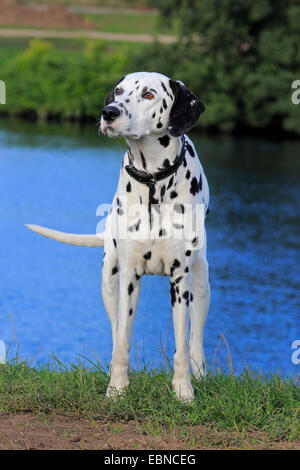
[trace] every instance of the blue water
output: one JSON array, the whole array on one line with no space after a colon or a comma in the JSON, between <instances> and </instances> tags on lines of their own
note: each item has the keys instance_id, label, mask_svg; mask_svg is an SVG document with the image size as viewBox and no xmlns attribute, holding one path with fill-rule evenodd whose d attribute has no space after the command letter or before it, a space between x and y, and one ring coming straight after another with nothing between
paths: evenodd
<instances>
[{"instance_id":1,"label":"blue water","mask_svg":"<svg viewBox=\"0 0 300 470\"><path fill-rule=\"evenodd\" d=\"M79 355L108 365L112 346L109 321L102 302L100 289L103 248L95 249L67 246L36 235L25 228L24 223L35 223L67 231L93 233L100 219L96 214L97 205L111 202L116 188L125 142L98 136L94 124L83 129L74 125L42 124L0 120L0 337L9 347L9 356L13 357L18 349L19 355L33 365L47 362L53 353L65 363L77 362ZM292 363L292 342L300 337L299 304L299 233L300 143L296 141L273 142L268 140L244 138L193 136L209 182L211 195L210 212L207 223L212 299L205 331L205 349L209 367L228 367L227 341L230 351L230 359L236 372L247 366L267 372L278 370L291 376L299 372L300 366ZM166 355L172 359L174 347L168 279L155 276L143 277L132 342L131 361L132 367L141 367L146 363L156 367L163 364L162 346L166 348Z\"/></svg>"}]
</instances>

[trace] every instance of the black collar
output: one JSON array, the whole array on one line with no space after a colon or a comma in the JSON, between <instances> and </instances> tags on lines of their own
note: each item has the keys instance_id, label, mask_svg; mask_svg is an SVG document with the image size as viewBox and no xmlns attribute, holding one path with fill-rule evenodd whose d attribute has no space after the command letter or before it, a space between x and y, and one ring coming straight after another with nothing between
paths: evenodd
<instances>
[{"instance_id":1,"label":"black collar","mask_svg":"<svg viewBox=\"0 0 300 470\"><path fill-rule=\"evenodd\" d=\"M179 167L181 165L185 155L186 143L184 137L182 139L182 145L180 154L176 158L173 165L172 165L154 173L150 173L145 171L139 170L135 168L132 162L129 157L129 165L125 166L127 173L137 181L144 184L153 186L158 181L160 181L172 175Z\"/></svg>"}]
</instances>

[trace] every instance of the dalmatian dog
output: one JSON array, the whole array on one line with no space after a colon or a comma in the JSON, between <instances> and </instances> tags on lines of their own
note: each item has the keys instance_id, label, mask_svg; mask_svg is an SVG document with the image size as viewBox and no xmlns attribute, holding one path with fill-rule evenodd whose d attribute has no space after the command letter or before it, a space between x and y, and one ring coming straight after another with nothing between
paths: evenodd
<instances>
[{"instance_id":1,"label":"dalmatian dog","mask_svg":"<svg viewBox=\"0 0 300 470\"><path fill-rule=\"evenodd\" d=\"M130 74L121 78L106 99L100 122L100 129L104 135L111 137L123 136L128 144L123 160L117 189L106 223L105 232L92 235L69 234L35 225L27 225L30 229L40 234L64 243L86 246L104 246L102 277L102 290L103 300L112 326L113 348L107 396L118 396L129 384L128 376L130 341L140 288L141 278L144 274L157 274L169 277L175 341L174 370L172 385L177 397L184 402L190 402L194 395L191 379L191 368L197 379L205 374L205 360L203 348L203 333L210 302L210 292L204 219L208 210L209 192L207 180L193 144L185 133L191 129L205 108L198 98L182 83L158 73L139 72ZM197 223L197 213L200 219L204 223Z\"/></svg>"}]
</instances>

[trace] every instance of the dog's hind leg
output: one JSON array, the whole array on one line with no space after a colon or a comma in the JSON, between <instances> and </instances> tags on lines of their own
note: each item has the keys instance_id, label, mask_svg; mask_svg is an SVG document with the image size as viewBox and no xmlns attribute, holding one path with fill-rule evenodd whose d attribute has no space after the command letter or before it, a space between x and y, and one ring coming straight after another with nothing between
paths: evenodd
<instances>
[{"instance_id":1,"label":"dog's hind leg","mask_svg":"<svg viewBox=\"0 0 300 470\"><path fill-rule=\"evenodd\" d=\"M203 347L203 336L205 323L208 312L210 300L210 291L208 269L208 264L205 256L201 253L197 255L191 268L191 284L190 307L190 319L191 323L190 330L190 353L192 369L195 376L198 378L205 375L205 357Z\"/></svg>"},{"instance_id":2,"label":"dog's hind leg","mask_svg":"<svg viewBox=\"0 0 300 470\"><path fill-rule=\"evenodd\" d=\"M122 269L119 277L120 283L119 291L120 296L117 321L116 341L112 358L111 367L111 376L110 383L107 390L107 395L112 396L128 387L129 383L128 376L129 361L130 339L140 288L140 278L133 269Z\"/></svg>"}]
</instances>

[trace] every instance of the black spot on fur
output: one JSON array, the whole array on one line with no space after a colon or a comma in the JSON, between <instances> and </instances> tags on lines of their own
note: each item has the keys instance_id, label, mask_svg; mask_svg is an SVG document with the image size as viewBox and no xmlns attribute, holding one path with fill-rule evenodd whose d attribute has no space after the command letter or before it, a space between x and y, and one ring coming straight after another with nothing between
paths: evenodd
<instances>
[{"instance_id":1,"label":"black spot on fur","mask_svg":"<svg viewBox=\"0 0 300 470\"><path fill-rule=\"evenodd\" d=\"M137 223L136 223L132 226L131 226L128 228L129 232L133 232L134 230L138 231L140 226L141 220L142 219L138 219Z\"/></svg>"},{"instance_id":2,"label":"black spot on fur","mask_svg":"<svg viewBox=\"0 0 300 470\"><path fill-rule=\"evenodd\" d=\"M145 158L142 152L140 150L140 153L142 161L143 168L146 169L147 167Z\"/></svg>"},{"instance_id":3,"label":"black spot on fur","mask_svg":"<svg viewBox=\"0 0 300 470\"><path fill-rule=\"evenodd\" d=\"M173 307L176 301L176 295L175 288L172 282L170 284L170 289L171 303Z\"/></svg>"},{"instance_id":4,"label":"black spot on fur","mask_svg":"<svg viewBox=\"0 0 300 470\"><path fill-rule=\"evenodd\" d=\"M171 267L170 272L171 277L172 277L175 269L180 267L181 264L179 260L177 259L175 259Z\"/></svg>"},{"instance_id":5,"label":"black spot on fur","mask_svg":"<svg viewBox=\"0 0 300 470\"><path fill-rule=\"evenodd\" d=\"M152 116L152 118L155 118L156 114L155 111Z\"/></svg>"},{"instance_id":6,"label":"black spot on fur","mask_svg":"<svg viewBox=\"0 0 300 470\"><path fill-rule=\"evenodd\" d=\"M189 303L189 291L185 291L182 296L184 296L182 297L186 300L186 304L188 307Z\"/></svg>"},{"instance_id":7,"label":"black spot on fur","mask_svg":"<svg viewBox=\"0 0 300 470\"><path fill-rule=\"evenodd\" d=\"M170 194L170 198L172 199L176 198L178 194L177 193L176 191L172 191Z\"/></svg>"},{"instance_id":8,"label":"black spot on fur","mask_svg":"<svg viewBox=\"0 0 300 470\"><path fill-rule=\"evenodd\" d=\"M161 80L161 84L164 91L167 92L167 89L163 82Z\"/></svg>"},{"instance_id":9,"label":"black spot on fur","mask_svg":"<svg viewBox=\"0 0 300 470\"><path fill-rule=\"evenodd\" d=\"M129 316L132 316L133 312L133 311L132 307L129 311Z\"/></svg>"},{"instance_id":10,"label":"black spot on fur","mask_svg":"<svg viewBox=\"0 0 300 470\"><path fill-rule=\"evenodd\" d=\"M159 237L166 236L167 234L166 230L164 229L160 229L159 233Z\"/></svg>"},{"instance_id":11,"label":"black spot on fur","mask_svg":"<svg viewBox=\"0 0 300 470\"><path fill-rule=\"evenodd\" d=\"M135 228L137 232L139 230L141 222L141 219L139 219L137 223Z\"/></svg>"},{"instance_id":12,"label":"black spot on fur","mask_svg":"<svg viewBox=\"0 0 300 470\"><path fill-rule=\"evenodd\" d=\"M186 256L190 256L191 254L191 250L187 250L185 253Z\"/></svg>"},{"instance_id":13,"label":"black spot on fur","mask_svg":"<svg viewBox=\"0 0 300 470\"><path fill-rule=\"evenodd\" d=\"M186 177L186 179L189 179L191 175L191 174L190 170L187 170Z\"/></svg>"},{"instance_id":14,"label":"black spot on fur","mask_svg":"<svg viewBox=\"0 0 300 470\"><path fill-rule=\"evenodd\" d=\"M192 241L192 243L194 246L198 244L199 240L198 237L195 237Z\"/></svg>"},{"instance_id":15,"label":"black spot on fur","mask_svg":"<svg viewBox=\"0 0 300 470\"><path fill-rule=\"evenodd\" d=\"M175 229L182 229L185 227L181 224L174 223L173 226Z\"/></svg>"},{"instance_id":16,"label":"black spot on fur","mask_svg":"<svg viewBox=\"0 0 300 470\"><path fill-rule=\"evenodd\" d=\"M146 260L150 260L152 255L151 251L147 252L144 256L144 257Z\"/></svg>"},{"instance_id":17,"label":"black spot on fur","mask_svg":"<svg viewBox=\"0 0 300 470\"><path fill-rule=\"evenodd\" d=\"M115 239L113 239L113 243L116 249L117 246L117 243Z\"/></svg>"},{"instance_id":18,"label":"black spot on fur","mask_svg":"<svg viewBox=\"0 0 300 470\"><path fill-rule=\"evenodd\" d=\"M158 139L162 146L166 147L168 146L170 141L170 137L168 135L164 135L164 136Z\"/></svg>"},{"instance_id":19,"label":"black spot on fur","mask_svg":"<svg viewBox=\"0 0 300 470\"><path fill-rule=\"evenodd\" d=\"M175 205L174 203L174 208L175 212L180 213L184 214L183 213L185 212L184 205L182 204L176 203Z\"/></svg>"},{"instance_id":20,"label":"black spot on fur","mask_svg":"<svg viewBox=\"0 0 300 470\"><path fill-rule=\"evenodd\" d=\"M131 184L129 181L126 187L126 191L128 192L131 192Z\"/></svg>"},{"instance_id":21,"label":"black spot on fur","mask_svg":"<svg viewBox=\"0 0 300 470\"><path fill-rule=\"evenodd\" d=\"M168 189L172 186L174 178L172 177L174 176L172 176L169 181L167 188Z\"/></svg>"},{"instance_id":22,"label":"black spot on fur","mask_svg":"<svg viewBox=\"0 0 300 470\"><path fill-rule=\"evenodd\" d=\"M168 107L165 99L163 99L163 105L164 109L168 109L166 108Z\"/></svg>"},{"instance_id":23,"label":"black spot on fur","mask_svg":"<svg viewBox=\"0 0 300 470\"><path fill-rule=\"evenodd\" d=\"M130 283L128 287L128 295L131 295L134 289L134 287L132 283Z\"/></svg>"},{"instance_id":24,"label":"black spot on fur","mask_svg":"<svg viewBox=\"0 0 300 470\"><path fill-rule=\"evenodd\" d=\"M199 191L202 191L202 175L200 172L199 183L198 181Z\"/></svg>"},{"instance_id":25,"label":"black spot on fur","mask_svg":"<svg viewBox=\"0 0 300 470\"><path fill-rule=\"evenodd\" d=\"M163 200L163 199L165 192L166 188L164 184L161 188L160 194L161 198L161 203Z\"/></svg>"},{"instance_id":26,"label":"black spot on fur","mask_svg":"<svg viewBox=\"0 0 300 470\"><path fill-rule=\"evenodd\" d=\"M193 177L191 183L190 191L192 195L196 195L199 191L199 189L198 182L196 177Z\"/></svg>"},{"instance_id":27,"label":"black spot on fur","mask_svg":"<svg viewBox=\"0 0 300 470\"><path fill-rule=\"evenodd\" d=\"M188 142L187 144L187 149L189 153L192 157L195 157L195 153L192 147Z\"/></svg>"},{"instance_id":28,"label":"black spot on fur","mask_svg":"<svg viewBox=\"0 0 300 470\"><path fill-rule=\"evenodd\" d=\"M112 270L112 275L114 275L118 272L118 268L116 265Z\"/></svg>"},{"instance_id":29,"label":"black spot on fur","mask_svg":"<svg viewBox=\"0 0 300 470\"><path fill-rule=\"evenodd\" d=\"M163 125L160 121L159 123L158 121L157 128L161 128Z\"/></svg>"}]
</instances>

